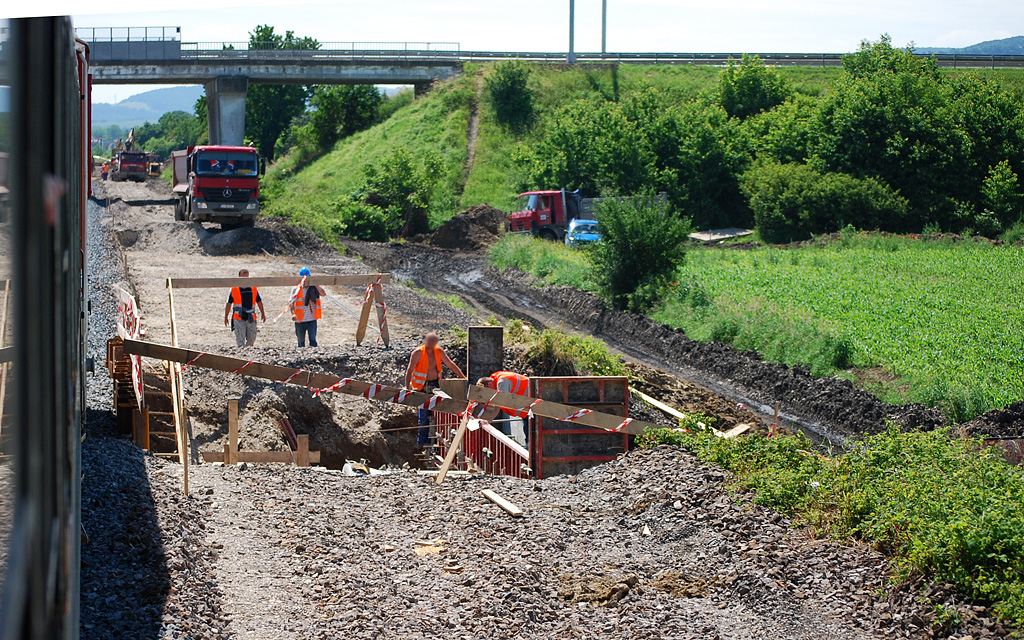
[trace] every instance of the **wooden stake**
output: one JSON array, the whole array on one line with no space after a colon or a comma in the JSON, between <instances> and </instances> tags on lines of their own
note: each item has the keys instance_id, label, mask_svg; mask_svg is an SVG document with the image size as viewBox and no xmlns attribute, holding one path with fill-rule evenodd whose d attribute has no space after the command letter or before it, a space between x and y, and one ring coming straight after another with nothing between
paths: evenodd
<instances>
[{"instance_id":1,"label":"wooden stake","mask_svg":"<svg viewBox=\"0 0 1024 640\"><path fill-rule=\"evenodd\" d=\"M382 284L378 283L374 283L372 287L374 303L377 313L378 320L380 328L380 335L385 347L389 347L389 330L385 320L386 316L386 310L383 306Z\"/></svg>"},{"instance_id":2,"label":"wooden stake","mask_svg":"<svg viewBox=\"0 0 1024 640\"><path fill-rule=\"evenodd\" d=\"M142 411L142 435L143 449L147 451L151 451L150 436L150 430L149 409L145 407Z\"/></svg>"},{"instance_id":3,"label":"wooden stake","mask_svg":"<svg viewBox=\"0 0 1024 640\"><path fill-rule=\"evenodd\" d=\"M360 311L360 316L357 327L356 334L356 342L357 346L361 344L365 337L367 327L370 315L371 308L373 304L372 296L369 300L365 300Z\"/></svg>"},{"instance_id":4,"label":"wooden stake","mask_svg":"<svg viewBox=\"0 0 1024 640\"><path fill-rule=\"evenodd\" d=\"M228 404L229 442L229 456L225 463L233 465L238 464L238 400L230 400Z\"/></svg>"},{"instance_id":5,"label":"wooden stake","mask_svg":"<svg viewBox=\"0 0 1024 640\"><path fill-rule=\"evenodd\" d=\"M468 424L470 417L469 407L473 405L468 405L459 426L451 443L447 451L445 459L435 479L436 484L442 483L460 448L462 440L467 430Z\"/></svg>"},{"instance_id":6,"label":"wooden stake","mask_svg":"<svg viewBox=\"0 0 1024 640\"><path fill-rule=\"evenodd\" d=\"M489 489L485 489L480 493L485 497L494 503L514 517L520 517L524 514L521 508Z\"/></svg>"},{"instance_id":7,"label":"wooden stake","mask_svg":"<svg viewBox=\"0 0 1024 640\"><path fill-rule=\"evenodd\" d=\"M309 434L301 434L297 436L298 448L295 454L295 462L298 467L310 467Z\"/></svg>"}]
</instances>

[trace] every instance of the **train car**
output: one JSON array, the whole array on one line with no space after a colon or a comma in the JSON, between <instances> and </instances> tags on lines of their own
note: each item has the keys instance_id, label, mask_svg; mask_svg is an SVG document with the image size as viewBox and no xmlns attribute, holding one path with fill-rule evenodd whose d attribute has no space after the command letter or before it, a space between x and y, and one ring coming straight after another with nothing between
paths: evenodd
<instances>
[{"instance_id":1,"label":"train car","mask_svg":"<svg viewBox=\"0 0 1024 640\"><path fill-rule=\"evenodd\" d=\"M0 154L8 160L4 188L6 215L0 217L0 639L39 640L78 638L78 604L80 524L80 444L84 417L85 283L85 212L91 172L89 116L90 92L88 47L76 38L68 17L11 20L0 26L0 91L7 95L0 105Z\"/></svg>"}]
</instances>

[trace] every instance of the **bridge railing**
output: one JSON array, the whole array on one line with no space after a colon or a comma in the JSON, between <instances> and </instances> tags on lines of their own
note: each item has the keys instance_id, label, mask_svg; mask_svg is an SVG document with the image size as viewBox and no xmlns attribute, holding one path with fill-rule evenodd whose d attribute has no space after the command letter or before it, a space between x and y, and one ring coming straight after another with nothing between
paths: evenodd
<instances>
[{"instance_id":1,"label":"bridge railing","mask_svg":"<svg viewBox=\"0 0 1024 640\"><path fill-rule=\"evenodd\" d=\"M182 43L181 54L182 59L222 60L253 59L291 60L305 61L323 59L445 59L460 58L460 44L451 42L322 42L317 49L280 49L278 43L222 42Z\"/></svg>"},{"instance_id":2,"label":"bridge railing","mask_svg":"<svg viewBox=\"0 0 1024 640\"><path fill-rule=\"evenodd\" d=\"M162 26L164 27L105 27L97 28L83 27L75 29L77 37L88 43L101 42L156 42L181 41L180 27Z\"/></svg>"}]
</instances>

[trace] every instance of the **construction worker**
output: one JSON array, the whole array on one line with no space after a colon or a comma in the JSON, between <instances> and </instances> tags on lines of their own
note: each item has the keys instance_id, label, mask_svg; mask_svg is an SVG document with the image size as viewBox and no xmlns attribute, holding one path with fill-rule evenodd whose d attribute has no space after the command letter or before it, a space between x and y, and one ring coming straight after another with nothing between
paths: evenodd
<instances>
[{"instance_id":1,"label":"construction worker","mask_svg":"<svg viewBox=\"0 0 1024 640\"><path fill-rule=\"evenodd\" d=\"M298 274L304 279L292 290L290 306L299 348L306 347L306 337L308 336L309 346L317 348L317 322L322 316L321 297L325 295L324 289L317 285L307 287L304 283L306 278L311 276L310 269L303 267Z\"/></svg>"},{"instance_id":2,"label":"construction worker","mask_svg":"<svg viewBox=\"0 0 1024 640\"><path fill-rule=\"evenodd\" d=\"M459 379L465 377L462 371L439 346L439 338L435 332L430 332L425 336L423 345L412 351L405 376L405 388L430 393L437 389L441 380L443 367L447 366ZM417 421L419 426L417 444L422 447L429 445L430 429L430 411L420 408Z\"/></svg>"},{"instance_id":3,"label":"construction worker","mask_svg":"<svg viewBox=\"0 0 1024 640\"><path fill-rule=\"evenodd\" d=\"M495 390L525 397L529 395L529 380L526 376L508 371L498 371L488 377L480 378L476 384ZM503 410L499 412L495 420L499 429L506 435L513 437L511 420L513 416L521 419L525 442L528 443L529 439L528 411L515 411L507 412Z\"/></svg>"},{"instance_id":4,"label":"construction worker","mask_svg":"<svg viewBox=\"0 0 1024 640\"><path fill-rule=\"evenodd\" d=\"M110 169L110 166L108 162L104 162L101 166L101 177L105 182L108 178L109 173Z\"/></svg>"},{"instance_id":5,"label":"construction worker","mask_svg":"<svg viewBox=\"0 0 1024 640\"><path fill-rule=\"evenodd\" d=\"M253 346L257 335L257 324L255 312L258 307L262 321L266 323L266 316L262 299L256 287L235 287L230 290L225 312L224 322L226 326L230 326L235 334L237 346ZM237 275L241 278L249 278L249 273L247 269L241 269Z\"/></svg>"}]
</instances>

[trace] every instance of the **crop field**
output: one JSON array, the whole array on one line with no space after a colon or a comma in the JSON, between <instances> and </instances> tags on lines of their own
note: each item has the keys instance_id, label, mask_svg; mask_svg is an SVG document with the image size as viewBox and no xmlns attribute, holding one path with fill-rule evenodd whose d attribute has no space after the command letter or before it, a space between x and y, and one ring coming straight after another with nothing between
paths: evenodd
<instances>
[{"instance_id":1,"label":"crop field","mask_svg":"<svg viewBox=\"0 0 1024 640\"><path fill-rule=\"evenodd\" d=\"M1024 398L1024 307L1020 300L1024 277L1024 247L995 247L986 242L929 241L849 233L832 243L795 249L717 250L700 249L689 252L676 288L653 317L681 328L693 339L729 341L738 348L755 350L771 361L807 365L819 376L841 372L890 402L917 401L942 407L951 419L966 420L986 410Z\"/></svg>"},{"instance_id":2,"label":"crop field","mask_svg":"<svg viewBox=\"0 0 1024 640\"><path fill-rule=\"evenodd\" d=\"M692 248L671 289L651 315L655 320L683 329L690 338L702 341L717 340L759 353L766 360L808 367L816 376L841 375L892 403L915 402L941 407L952 421L964 421L990 409L1024 398L1024 246L994 246L986 242L935 241L846 232L838 241L797 248L763 248L744 250ZM490 260L498 267L516 267L549 283L569 285L596 292L587 253L525 237L507 236L491 249Z\"/></svg>"}]
</instances>

